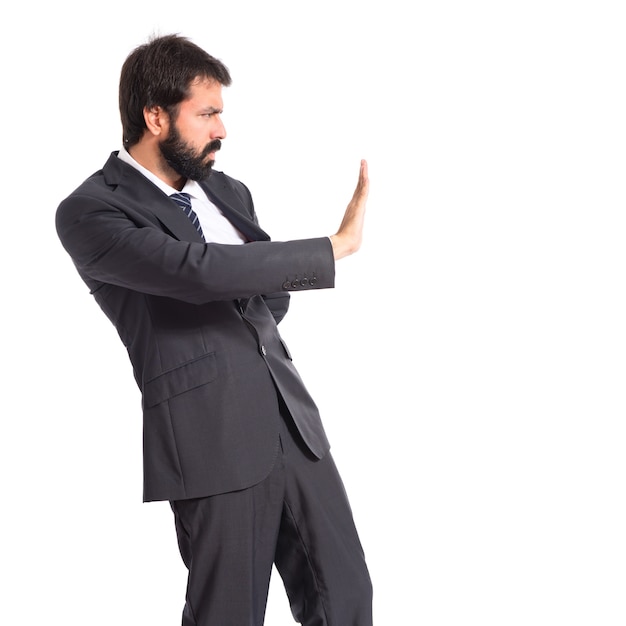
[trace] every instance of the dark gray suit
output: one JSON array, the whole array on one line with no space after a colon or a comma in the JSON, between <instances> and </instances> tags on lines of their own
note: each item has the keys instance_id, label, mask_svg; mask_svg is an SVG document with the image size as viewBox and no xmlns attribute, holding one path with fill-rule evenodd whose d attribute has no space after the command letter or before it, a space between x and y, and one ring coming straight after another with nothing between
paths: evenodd
<instances>
[{"instance_id":1,"label":"dark gray suit","mask_svg":"<svg viewBox=\"0 0 626 626\"><path fill-rule=\"evenodd\" d=\"M276 385L305 441L316 456L322 457L329 447L317 410L294 367L276 326L288 309L289 290L333 287L334 263L328 238L269 244L269 236L258 226L250 193L243 184L217 171L202 186L221 211L251 242L243 246L205 245L187 217L163 192L113 153L105 165L61 203L57 213L57 230L62 243L102 309L114 324L128 351L143 400L144 422L144 500L172 500L203 496L250 487L270 472L278 441Z\"/></svg>"},{"instance_id":2,"label":"dark gray suit","mask_svg":"<svg viewBox=\"0 0 626 626\"><path fill-rule=\"evenodd\" d=\"M57 234L98 303L116 327L130 357L143 402L144 426L144 500L173 500L182 557L190 566L193 550L209 537L203 525L210 507L212 520L231 507L233 519L247 518L219 494L248 493L241 498L256 499L269 484L292 500L282 512L282 499L266 514L271 523L261 548L254 541L248 550L255 566L239 568L240 554L225 560L220 581L237 580L240 589L256 566L262 571L248 596L258 598L253 611L262 620L263 593L274 558L285 580L295 615L312 623L363 626L371 623L369 578L343 487L328 453L329 445L316 407L301 380L276 327L288 309L289 291L333 287L335 262L328 237L275 243L258 225L250 193L244 184L216 171L201 186L224 215L249 241L243 245L205 244L187 216L159 188L113 153L101 171L96 172L59 205L56 216ZM191 569L186 624L241 623L233 620L234 601L227 601L223 609L214 598L219 581L207 592L207 581L217 579L206 568L224 555L223 543L212 538L201 551L216 550L220 552ZM323 569L331 591L322 598L318 579ZM220 536L231 531L233 520L225 518ZM241 532L233 548L238 554L244 550ZM332 615L335 610L336 621L317 621L319 615ZM311 541L304 540L310 525ZM355 610L366 618L353 618Z\"/></svg>"}]
</instances>

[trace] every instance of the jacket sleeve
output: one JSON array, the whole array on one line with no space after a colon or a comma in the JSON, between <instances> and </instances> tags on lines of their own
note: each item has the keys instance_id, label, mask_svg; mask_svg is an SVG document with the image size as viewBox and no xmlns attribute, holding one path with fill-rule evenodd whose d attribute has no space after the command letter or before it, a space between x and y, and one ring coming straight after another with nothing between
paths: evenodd
<instances>
[{"instance_id":1,"label":"jacket sleeve","mask_svg":"<svg viewBox=\"0 0 626 626\"><path fill-rule=\"evenodd\" d=\"M284 318L289 308L290 300L290 296L288 292L280 292L276 293L263 295L263 298L266 304L273 316L277 324Z\"/></svg>"},{"instance_id":2,"label":"jacket sleeve","mask_svg":"<svg viewBox=\"0 0 626 626\"><path fill-rule=\"evenodd\" d=\"M242 245L210 244L180 241L152 224L138 224L119 208L87 195L72 194L59 205L56 214L56 227L59 238L82 276L92 280L119 286L143 293L169 297L196 304L295 290L334 287L334 262L330 240L326 237L281 242L257 241ZM276 307L278 316L285 303Z\"/></svg>"}]
</instances>

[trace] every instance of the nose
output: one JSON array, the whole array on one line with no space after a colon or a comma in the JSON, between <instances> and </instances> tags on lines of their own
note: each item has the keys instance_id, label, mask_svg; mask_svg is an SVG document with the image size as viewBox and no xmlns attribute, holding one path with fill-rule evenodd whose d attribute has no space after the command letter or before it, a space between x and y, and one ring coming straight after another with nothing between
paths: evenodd
<instances>
[{"instance_id":1,"label":"nose","mask_svg":"<svg viewBox=\"0 0 626 626\"><path fill-rule=\"evenodd\" d=\"M219 139L221 140L225 138L227 134L224 124L221 119L221 118L218 114L215 118L215 126L212 135L212 139Z\"/></svg>"}]
</instances>

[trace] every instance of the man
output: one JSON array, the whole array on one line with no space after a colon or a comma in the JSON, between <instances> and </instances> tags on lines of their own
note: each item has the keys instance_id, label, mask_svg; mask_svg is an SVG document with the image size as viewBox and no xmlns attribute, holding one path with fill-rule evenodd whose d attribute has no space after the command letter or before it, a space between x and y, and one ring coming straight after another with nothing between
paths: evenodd
<instances>
[{"instance_id":1,"label":"man","mask_svg":"<svg viewBox=\"0 0 626 626\"><path fill-rule=\"evenodd\" d=\"M345 492L335 467L316 406L303 385L276 327L288 309L289 292L334 287L334 262L360 248L368 187L367 164L362 162L357 186L337 233L328 237L274 243L258 224L249 190L240 182L211 168L226 133L222 121L222 87L231 84L228 68L184 37L169 35L152 39L130 53L122 68L119 94L124 146L58 206L56 221L58 235L85 283L115 327L128 352L142 397L144 420L144 501L168 500L174 512L179 549L189 571L183 626L246 626L263 624L270 576L274 562L284 582L295 619L306 626L367 626L372 624L370 579Z\"/></svg>"}]
</instances>

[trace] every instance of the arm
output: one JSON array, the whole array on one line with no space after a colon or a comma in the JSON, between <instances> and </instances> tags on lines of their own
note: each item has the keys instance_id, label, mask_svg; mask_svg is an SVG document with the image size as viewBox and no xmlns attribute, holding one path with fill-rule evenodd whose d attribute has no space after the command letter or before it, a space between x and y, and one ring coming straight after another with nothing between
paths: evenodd
<instances>
[{"instance_id":1,"label":"arm","mask_svg":"<svg viewBox=\"0 0 626 626\"><path fill-rule=\"evenodd\" d=\"M272 314L277 324L283 319L289 309L290 299L290 294L287 292L281 292L279 293L268 294L262 296L265 302Z\"/></svg>"},{"instance_id":2,"label":"arm","mask_svg":"<svg viewBox=\"0 0 626 626\"><path fill-rule=\"evenodd\" d=\"M63 245L72 258L79 272L93 280L120 286L144 293L169 297L198 304L210 301L247 297L260 293L272 293L286 291L285 283L296 276L315 275L318 279L312 288L326 288L334 286L334 263L331 246L327 238L321 238L282 242L253 242L243 245L206 244L180 241L156 227L148 226L140 227L122 210L98 198L74 194L61 203L56 216L57 231Z\"/></svg>"},{"instance_id":3,"label":"arm","mask_svg":"<svg viewBox=\"0 0 626 626\"><path fill-rule=\"evenodd\" d=\"M283 294L291 289L290 282L297 277L315 276L316 281L298 285L298 289L334 287L334 261L357 251L361 245L365 206L368 192L367 164L362 160L358 183L338 231L334 236L283 242L256 241L242 246L194 243L179 240L148 224L138 224L121 209L92 194L73 194L60 204L56 216L57 231L62 243L82 275L93 280L120 286L144 293L169 297L198 304L210 301L247 297L257 294ZM286 311L285 299L272 305L275 316L282 317Z\"/></svg>"}]
</instances>

